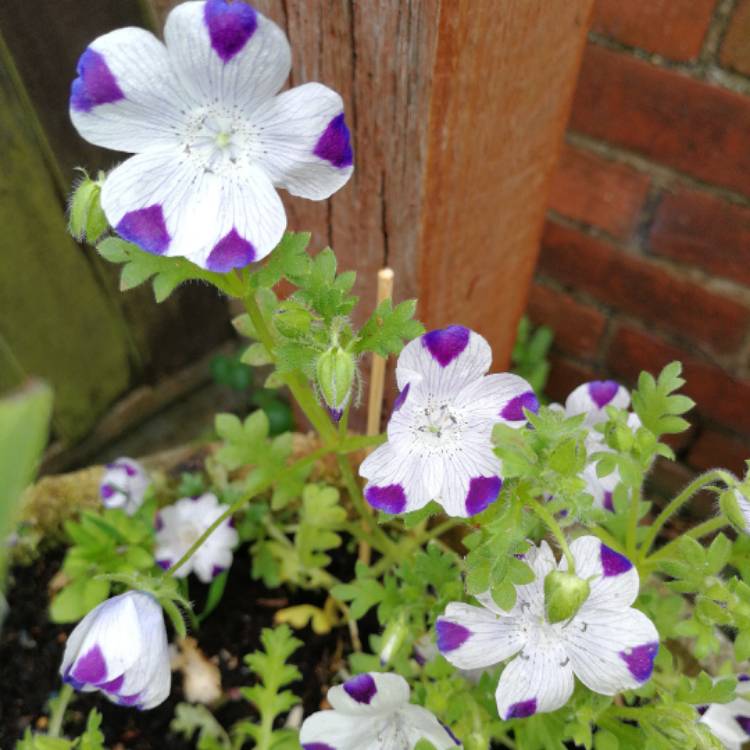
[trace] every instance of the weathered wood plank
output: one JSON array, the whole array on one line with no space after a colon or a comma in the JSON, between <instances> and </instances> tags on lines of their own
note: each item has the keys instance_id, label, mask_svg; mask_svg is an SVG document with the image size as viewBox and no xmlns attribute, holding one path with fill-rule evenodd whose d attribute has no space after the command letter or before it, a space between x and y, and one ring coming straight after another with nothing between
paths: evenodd
<instances>
[{"instance_id":1,"label":"weathered wood plank","mask_svg":"<svg viewBox=\"0 0 750 750\"><path fill-rule=\"evenodd\" d=\"M2 231L0 254L0 336L4 343L0 364L0 389L16 383L23 372L42 376L55 387L55 430L62 437L72 439L86 432L105 408L129 384L128 348L123 335L121 319L95 278L81 251L65 232L65 218L57 197L56 187L44 161L34 119L17 90L7 52L0 36L0 224Z\"/></svg>"},{"instance_id":2,"label":"weathered wood plank","mask_svg":"<svg viewBox=\"0 0 750 750\"><path fill-rule=\"evenodd\" d=\"M78 58L89 42L103 33L129 25L151 26L153 20L142 0L57 0L53 3L30 3L25 0L4 0L0 5L0 25L28 96L37 114L51 149L47 165L56 182L58 205L62 206L74 177L74 166L84 166L91 171L110 168L124 159L124 155L90 145L77 134L68 117L68 97ZM120 295L117 287L119 270L100 260L92 250L84 256L123 319L123 334L129 338L135 380L155 382L162 374L173 372L222 342L229 333L226 305L210 288L193 285L179 290L167 302L157 306L148 285Z\"/></svg>"}]
</instances>

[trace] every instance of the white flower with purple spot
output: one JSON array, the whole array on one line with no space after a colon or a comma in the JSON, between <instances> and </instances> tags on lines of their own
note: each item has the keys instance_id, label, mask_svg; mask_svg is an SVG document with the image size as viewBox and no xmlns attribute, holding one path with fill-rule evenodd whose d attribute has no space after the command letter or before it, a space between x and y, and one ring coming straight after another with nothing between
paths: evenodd
<instances>
[{"instance_id":1,"label":"white flower with purple spot","mask_svg":"<svg viewBox=\"0 0 750 750\"><path fill-rule=\"evenodd\" d=\"M425 708L409 703L410 689L405 679L398 674L366 673L352 678L340 686L331 687L326 697L334 710L317 712L305 720L300 731L300 740L303 750L412 750L421 739L427 740L438 750L446 750L460 746L459 740Z\"/></svg>"},{"instance_id":2,"label":"white flower with purple spot","mask_svg":"<svg viewBox=\"0 0 750 750\"><path fill-rule=\"evenodd\" d=\"M750 676L743 674L738 677L737 696L733 701L725 704L711 704L698 709L702 715L700 721L707 725L716 738L720 740L728 750L742 750L750 740L750 685Z\"/></svg>"},{"instance_id":3,"label":"white flower with purple spot","mask_svg":"<svg viewBox=\"0 0 750 750\"><path fill-rule=\"evenodd\" d=\"M198 539L230 506L220 504L214 494L209 493L193 498L184 498L160 510L156 517L156 544L155 557L158 565L165 569L171 568L190 548ZM186 577L193 571L202 582L207 583L231 566L234 547L238 544L239 537L230 517L217 528L195 552L173 574L179 578Z\"/></svg>"},{"instance_id":4,"label":"white flower with purple spot","mask_svg":"<svg viewBox=\"0 0 750 750\"><path fill-rule=\"evenodd\" d=\"M448 661L460 669L477 669L511 659L502 672L496 692L497 709L502 719L520 718L561 708L569 699L574 689L574 675L593 692L612 696L623 690L638 688L650 679L659 644L658 631L645 614L631 607L639 591L638 571L627 558L609 548L593 536L584 536L570 544L577 576L590 582L590 595L573 617L559 623L550 623L545 611L544 580L551 571L568 569L564 558L558 565L546 541L523 556L536 575L531 584L516 587L517 602L509 613L499 608L488 594L477 597L482 607L452 602L436 624L438 647Z\"/></svg>"},{"instance_id":5,"label":"white flower with purple spot","mask_svg":"<svg viewBox=\"0 0 750 750\"><path fill-rule=\"evenodd\" d=\"M279 242L286 227L286 215L276 187L315 201L327 198L345 184L353 171L353 154L340 95L319 83L308 83L278 94L290 74L291 50L282 30L242 0L207 0L182 3L169 14L164 31L164 43L142 28L123 28L95 39L80 58L70 97L70 116L79 133L91 143L134 155L107 175L101 193L102 209L119 235L156 255L183 256L205 269L224 273L265 257Z\"/></svg>"},{"instance_id":6,"label":"white flower with purple spot","mask_svg":"<svg viewBox=\"0 0 750 750\"><path fill-rule=\"evenodd\" d=\"M614 380L586 382L571 392L567 399L563 410L566 417L573 417L581 414L585 415L584 425L589 428L586 438L586 446L589 454L600 452L611 452L604 439L603 435L594 427L607 421L606 407L610 406L625 410L630 406L630 392ZM613 497L614 491L621 480L618 468L605 477L598 477L595 463L587 466L582 474L589 492L594 497L594 505L609 511L614 511ZM634 433L642 425L636 413L629 413L628 418L628 425Z\"/></svg>"},{"instance_id":7,"label":"white flower with purple spot","mask_svg":"<svg viewBox=\"0 0 750 750\"><path fill-rule=\"evenodd\" d=\"M150 484L150 480L141 464L129 458L121 457L107 465L101 480L99 490L103 505L107 508L120 508L128 515L132 516L143 503L146 491Z\"/></svg>"},{"instance_id":8,"label":"white flower with purple spot","mask_svg":"<svg viewBox=\"0 0 750 750\"><path fill-rule=\"evenodd\" d=\"M166 631L161 607L152 595L139 591L130 591L103 602L86 615L71 633L67 641L60 671L62 679L80 692L101 691L112 702L125 706L133 706L145 710L159 705L168 697L171 683L171 672Z\"/></svg>"},{"instance_id":9,"label":"white flower with purple spot","mask_svg":"<svg viewBox=\"0 0 750 750\"><path fill-rule=\"evenodd\" d=\"M491 362L491 350L484 337L464 327L452 326L430 332L409 343L399 356L396 371L399 393L388 427L388 441L368 456L360 467L360 473L368 482L363 493L371 506L389 513L416 511L435 499L449 515L465 517L481 512L496 500L502 486L501 463L494 453L491 438L493 426L500 422L515 427L526 426L524 408L534 412L538 410L538 401L529 384L522 378L508 373L487 375Z\"/></svg>"}]
</instances>

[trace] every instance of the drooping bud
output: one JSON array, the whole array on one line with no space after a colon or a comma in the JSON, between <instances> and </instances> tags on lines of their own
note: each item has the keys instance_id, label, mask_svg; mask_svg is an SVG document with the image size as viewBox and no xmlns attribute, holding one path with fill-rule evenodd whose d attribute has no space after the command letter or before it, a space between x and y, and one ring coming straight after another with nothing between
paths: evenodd
<instances>
[{"instance_id":1,"label":"drooping bud","mask_svg":"<svg viewBox=\"0 0 750 750\"><path fill-rule=\"evenodd\" d=\"M168 697L171 681L170 660L162 607L153 595L142 591L129 591L102 603L84 617L68 638L60 670L63 680L79 691L100 690L110 700L121 705L149 709L161 704Z\"/></svg>"},{"instance_id":2,"label":"drooping bud","mask_svg":"<svg viewBox=\"0 0 750 750\"><path fill-rule=\"evenodd\" d=\"M350 397L355 375L355 365L353 356L340 347L336 346L330 348L318 358L316 366L317 382L324 400L333 418L338 421L341 417Z\"/></svg>"},{"instance_id":3,"label":"drooping bud","mask_svg":"<svg viewBox=\"0 0 750 750\"><path fill-rule=\"evenodd\" d=\"M74 191L70 201L69 230L73 237L79 241L85 240L91 244L95 244L98 240L107 230L109 225L100 203L101 182L92 179L85 173L84 178Z\"/></svg>"},{"instance_id":4,"label":"drooping bud","mask_svg":"<svg viewBox=\"0 0 750 750\"><path fill-rule=\"evenodd\" d=\"M746 534L750 534L750 501L738 489L730 488L723 492L720 498L720 508L735 528L740 532Z\"/></svg>"},{"instance_id":5,"label":"drooping bud","mask_svg":"<svg viewBox=\"0 0 750 750\"><path fill-rule=\"evenodd\" d=\"M544 583L545 605L548 622L553 623L565 621L574 616L589 596L590 590L589 582L570 573L561 571L552 571L546 577Z\"/></svg>"}]
</instances>

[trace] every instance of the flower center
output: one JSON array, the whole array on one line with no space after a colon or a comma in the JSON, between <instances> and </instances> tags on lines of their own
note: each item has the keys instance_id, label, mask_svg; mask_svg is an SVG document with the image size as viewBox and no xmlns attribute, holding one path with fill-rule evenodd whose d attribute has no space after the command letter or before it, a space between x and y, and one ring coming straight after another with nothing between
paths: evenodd
<instances>
[{"instance_id":1,"label":"flower center","mask_svg":"<svg viewBox=\"0 0 750 750\"><path fill-rule=\"evenodd\" d=\"M445 402L438 403L430 401L418 411L414 427L415 436L421 445L431 451L439 450L441 451L454 446L460 441L463 420L459 411L450 404Z\"/></svg>"},{"instance_id":2,"label":"flower center","mask_svg":"<svg viewBox=\"0 0 750 750\"><path fill-rule=\"evenodd\" d=\"M181 545L188 549L198 540L202 532L200 528L192 524L185 524L179 529L178 536Z\"/></svg>"},{"instance_id":3,"label":"flower center","mask_svg":"<svg viewBox=\"0 0 750 750\"><path fill-rule=\"evenodd\" d=\"M229 177L251 164L265 151L261 138L262 130L251 123L241 111L213 106L199 107L188 115L179 137L181 153L195 168L206 173L214 173L224 178Z\"/></svg>"}]
</instances>

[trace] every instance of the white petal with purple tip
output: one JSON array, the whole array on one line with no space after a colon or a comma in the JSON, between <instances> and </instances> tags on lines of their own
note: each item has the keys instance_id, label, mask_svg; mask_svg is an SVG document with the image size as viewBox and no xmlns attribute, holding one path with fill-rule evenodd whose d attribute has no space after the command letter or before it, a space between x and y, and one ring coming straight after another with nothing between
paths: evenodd
<instances>
[{"instance_id":1,"label":"white petal with purple tip","mask_svg":"<svg viewBox=\"0 0 750 750\"><path fill-rule=\"evenodd\" d=\"M144 502L146 492L150 484L150 480L143 467L137 462L126 457L121 457L107 465L100 482L99 490L103 505L107 508L121 508L127 514L132 516Z\"/></svg>"},{"instance_id":2,"label":"white petal with purple tip","mask_svg":"<svg viewBox=\"0 0 750 750\"><path fill-rule=\"evenodd\" d=\"M465 386L456 397L456 403L471 409L472 415L499 422L505 422L513 426L525 426L527 421L522 409L526 408L534 413L539 409L539 403L527 380L511 373L502 373L489 375Z\"/></svg>"},{"instance_id":3,"label":"white petal with purple tip","mask_svg":"<svg viewBox=\"0 0 750 750\"><path fill-rule=\"evenodd\" d=\"M580 385L568 396L565 406L567 416L574 416L580 414L585 414L585 424L591 426L607 419L605 408L610 406L620 409L627 409L630 404L630 394L624 387L614 381L608 380L604 381L593 381Z\"/></svg>"}]
</instances>

